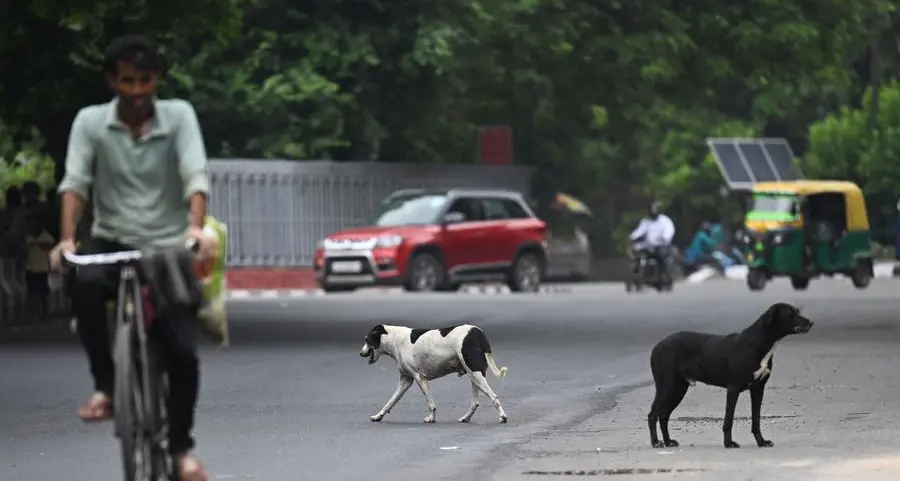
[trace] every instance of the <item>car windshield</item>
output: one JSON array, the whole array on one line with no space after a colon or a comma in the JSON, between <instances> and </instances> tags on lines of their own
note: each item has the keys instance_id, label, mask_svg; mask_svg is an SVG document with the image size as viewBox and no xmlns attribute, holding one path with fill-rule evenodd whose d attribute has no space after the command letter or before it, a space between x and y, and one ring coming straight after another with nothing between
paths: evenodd
<instances>
[{"instance_id":1,"label":"car windshield","mask_svg":"<svg viewBox=\"0 0 900 481\"><path fill-rule=\"evenodd\" d=\"M442 195L419 195L415 196L403 196L383 201L372 225L387 227L395 226L435 224L442 209L446 202L446 197Z\"/></svg>"},{"instance_id":2,"label":"car windshield","mask_svg":"<svg viewBox=\"0 0 900 481\"><path fill-rule=\"evenodd\" d=\"M756 194L753 198L753 205L748 215L748 219L753 220L793 220L797 212L796 207L797 197L792 195Z\"/></svg>"}]
</instances>

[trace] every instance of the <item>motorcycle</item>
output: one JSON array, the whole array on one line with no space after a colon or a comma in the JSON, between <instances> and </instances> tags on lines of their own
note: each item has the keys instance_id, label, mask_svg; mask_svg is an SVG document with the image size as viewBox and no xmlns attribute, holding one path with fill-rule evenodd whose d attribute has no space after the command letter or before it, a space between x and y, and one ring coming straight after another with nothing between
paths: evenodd
<instances>
[{"instance_id":1,"label":"motorcycle","mask_svg":"<svg viewBox=\"0 0 900 481\"><path fill-rule=\"evenodd\" d=\"M730 266L746 264L746 260L743 254L747 247L750 237L744 231L739 229L734 233L732 243L720 245L718 250L711 255L705 255L698 258L694 256L689 260L686 256L675 257L677 266L680 266L684 276L688 276L700 269L707 266L711 267L717 271L721 276L725 276L725 269Z\"/></svg>"},{"instance_id":2,"label":"motorcycle","mask_svg":"<svg viewBox=\"0 0 900 481\"><path fill-rule=\"evenodd\" d=\"M642 291L644 286L651 286L659 292L672 292L674 285L673 277L671 274L671 269L668 269L669 274L665 275L663 269L666 266L661 266L656 258L652 257L650 251L641 245L643 238L638 238L629 247L627 251L629 256L633 262L633 268L629 278L625 282L626 292L638 292Z\"/></svg>"}]
</instances>

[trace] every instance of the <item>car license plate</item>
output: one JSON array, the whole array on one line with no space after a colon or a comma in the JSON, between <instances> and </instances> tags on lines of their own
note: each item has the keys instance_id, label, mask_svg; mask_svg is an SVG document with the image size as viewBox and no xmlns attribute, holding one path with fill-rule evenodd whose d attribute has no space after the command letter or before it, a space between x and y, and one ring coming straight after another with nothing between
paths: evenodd
<instances>
[{"instance_id":1,"label":"car license plate","mask_svg":"<svg viewBox=\"0 0 900 481\"><path fill-rule=\"evenodd\" d=\"M362 269L362 265L361 261L341 261L339 262L333 262L331 265L331 272L338 273L359 273Z\"/></svg>"}]
</instances>

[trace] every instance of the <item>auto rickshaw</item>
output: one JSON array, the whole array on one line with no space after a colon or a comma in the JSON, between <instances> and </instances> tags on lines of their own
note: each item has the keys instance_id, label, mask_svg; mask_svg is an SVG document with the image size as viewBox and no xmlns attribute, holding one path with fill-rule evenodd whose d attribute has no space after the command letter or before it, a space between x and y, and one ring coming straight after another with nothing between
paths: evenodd
<instances>
[{"instance_id":1,"label":"auto rickshaw","mask_svg":"<svg viewBox=\"0 0 900 481\"><path fill-rule=\"evenodd\" d=\"M748 267L747 284L751 291L761 291L770 279L781 276L789 277L795 290L807 289L811 278L842 274L849 277L857 289L867 288L873 277L873 267L870 231L864 197L860 188L852 182L840 181L797 181L757 183L753 189L752 206L745 218L746 236L744 240Z\"/></svg>"}]
</instances>

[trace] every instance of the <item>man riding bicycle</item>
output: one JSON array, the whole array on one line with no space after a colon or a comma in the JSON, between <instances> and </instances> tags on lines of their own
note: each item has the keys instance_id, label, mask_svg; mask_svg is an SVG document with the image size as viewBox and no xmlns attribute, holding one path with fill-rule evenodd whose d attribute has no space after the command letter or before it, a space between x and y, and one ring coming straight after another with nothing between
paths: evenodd
<instances>
[{"instance_id":1,"label":"man riding bicycle","mask_svg":"<svg viewBox=\"0 0 900 481\"><path fill-rule=\"evenodd\" d=\"M76 228L91 190L94 219L90 238L80 250L87 255L137 249L150 249L183 246L186 236L198 242L201 256L208 256L213 244L202 232L209 186L205 147L195 111L189 102L177 99L160 100L155 97L157 85L165 73L163 62L151 41L139 36L126 36L114 40L105 51L104 70L107 82L117 96L109 102L85 107L78 112L71 127L64 177L58 188L61 198L61 221L60 242L52 251L51 262L58 270L63 252L74 253ZM191 452L195 444L191 435L199 387L196 310L170 315L177 318L155 319L151 329L162 350L162 361L168 377L169 450L181 481L207 481L207 475L197 458ZM85 266L78 269L73 288L73 311L78 321L78 331L89 361L95 393L78 412L84 421L103 421L113 416L114 367L111 355L107 319L107 302L115 298L119 272L111 266Z\"/></svg>"},{"instance_id":2,"label":"man riding bicycle","mask_svg":"<svg viewBox=\"0 0 900 481\"><path fill-rule=\"evenodd\" d=\"M675 232L675 226L671 219L661 212L661 203L655 200L650 206L648 215L642 219L638 226L630 235L630 240L634 241L643 238L635 247L639 250L646 250L649 256L659 262L661 273L667 281L671 279L669 271L669 260L672 242ZM637 264L634 268L637 274Z\"/></svg>"}]
</instances>

